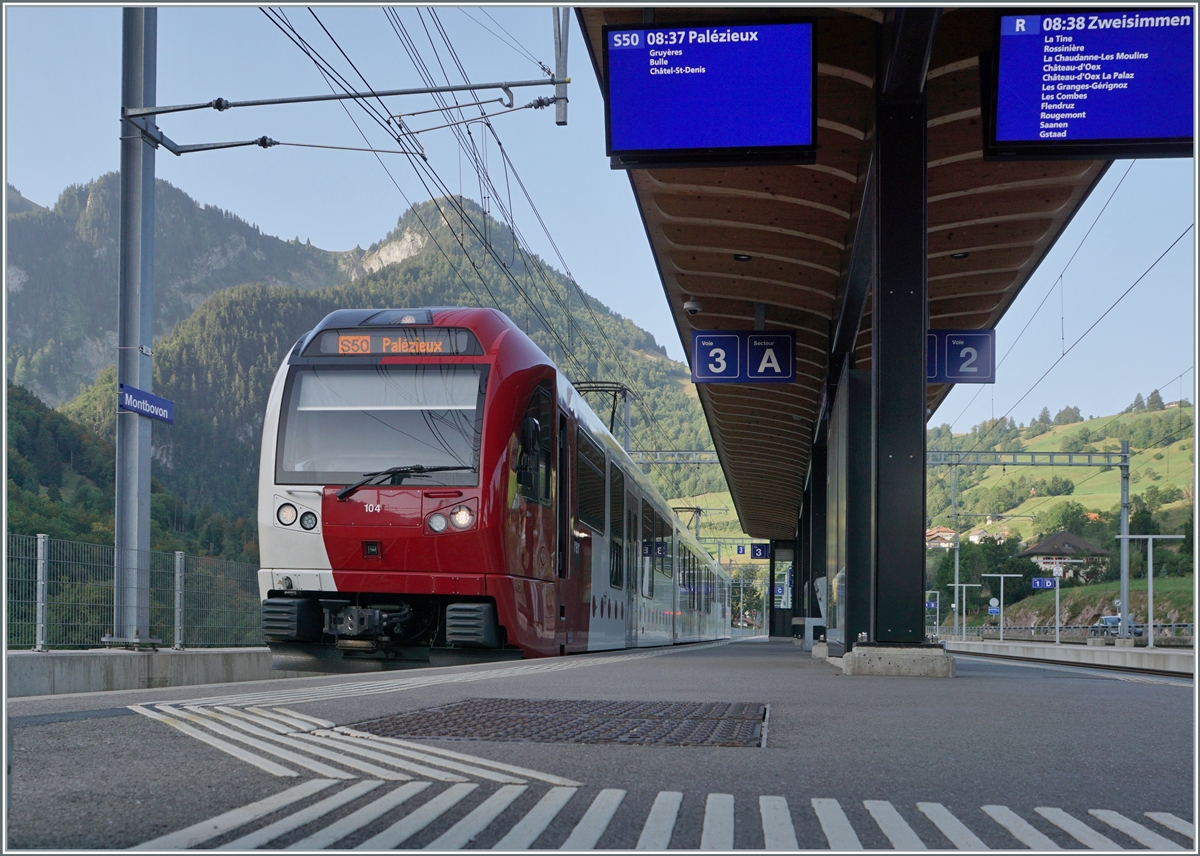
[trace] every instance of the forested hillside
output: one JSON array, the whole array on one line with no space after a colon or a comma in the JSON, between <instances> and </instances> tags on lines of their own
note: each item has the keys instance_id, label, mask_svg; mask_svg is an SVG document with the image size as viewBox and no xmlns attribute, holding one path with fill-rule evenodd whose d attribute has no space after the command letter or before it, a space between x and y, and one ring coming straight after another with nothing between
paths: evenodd
<instances>
[{"instance_id":1,"label":"forested hillside","mask_svg":"<svg viewBox=\"0 0 1200 856\"><path fill-rule=\"evenodd\" d=\"M154 424L156 476L191 506L216 508L233 517L251 517L257 494L258 455L266 397L281 360L297 339L333 309L352 307L409 307L451 305L497 306L523 328L575 380L590 378L623 381L648 394L634 410L634 444L641 448L711 448L711 441L685 365L669 360L650 335L591 297L586 310L576 293L572 310L577 326L568 334L566 279L536 257L523 257L506 230L469 201L463 206L494 247L508 248L507 257L497 262L468 229L443 219L435 202L426 202L405 213L386 240L368 250L364 262L386 259L393 261L342 286L306 290L261 284L220 291L205 301L155 347L155 393L176 401L175 425ZM62 411L105 437L112 437L115 406L115 378L110 368ZM718 467L693 468L653 473L668 496L682 496L725 488ZM573 358L563 351L574 339Z\"/></svg>"},{"instance_id":2,"label":"forested hillside","mask_svg":"<svg viewBox=\"0 0 1200 856\"><path fill-rule=\"evenodd\" d=\"M113 444L47 406L24 388L7 385L7 531L23 535L47 534L54 538L111 544L113 540L113 483L115 468ZM151 497L151 549L162 551L182 550L194 555L209 555L250 562L258 560L253 522L228 517L201 506L184 503L154 480Z\"/></svg>"},{"instance_id":3,"label":"forested hillside","mask_svg":"<svg viewBox=\"0 0 1200 856\"><path fill-rule=\"evenodd\" d=\"M99 370L115 361L119 248L119 175L111 172L87 184L68 187L50 210L24 199L15 188L8 186L6 285L8 294L7 378L33 391L54 406L76 395L83 386L93 382ZM254 281L308 288L330 286L346 280L363 252L332 253L304 244L264 235L256 227L214 206L203 206L161 179L155 186L155 336L166 334L205 299L220 289Z\"/></svg>"},{"instance_id":4,"label":"forested hillside","mask_svg":"<svg viewBox=\"0 0 1200 856\"><path fill-rule=\"evenodd\" d=\"M982 588L965 590L968 612L979 611L993 595L981 573L1020 573L1023 578L1007 580L1006 595L1010 604L1032 593L1030 580L1035 570L1028 560L1017 557L1023 546L1064 529L1109 552L1108 557L1088 562L1068 584L1107 582L1119 577L1120 468L1067 467L959 466L956 523L951 514L953 467L931 467L927 483L927 513L933 525L953 526L963 533L959 571L963 582L984 583ZM1077 407L1064 407L1053 419L1046 408L1026 426L1010 420L986 421L965 434L953 434L947 424L928 429L927 449L945 451L1119 452L1122 439L1130 443L1131 534L1190 533L1186 541L1162 542L1155 547L1155 576L1185 577L1193 572L1194 558L1192 543L1194 450L1193 441L1194 408L1188 401L1166 402L1156 389L1145 399L1140 395L1120 414L1084 419ZM932 551L928 587L941 589L944 604L952 601L953 552ZM1145 578L1147 566L1144 543L1130 549L1130 568L1133 579ZM988 534L978 543L970 543L966 533Z\"/></svg>"}]
</instances>

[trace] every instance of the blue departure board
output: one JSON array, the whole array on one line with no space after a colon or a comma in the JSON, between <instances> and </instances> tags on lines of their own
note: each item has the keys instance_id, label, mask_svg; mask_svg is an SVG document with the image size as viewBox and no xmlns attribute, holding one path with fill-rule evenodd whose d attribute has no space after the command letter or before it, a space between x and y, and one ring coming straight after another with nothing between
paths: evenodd
<instances>
[{"instance_id":1,"label":"blue departure board","mask_svg":"<svg viewBox=\"0 0 1200 856\"><path fill-rule=\"evenodd\" d=\"M1132 11L1067 10L1042 15L1000 15L992 143L1001 148L1008 144L1068 147L1093 144L1123 144L1125 154L1155 154L1154 143L1184 142L1189 153L1194 120L1193 13L1190 8L1150 9ZM1137 143L1150 143L1150 150L1138 151Z\"/></svg>"},{"instance_id":2,"label":"blue departure board","mask_svg":"<svg viewBox=\"0 0 1200 856\"><path fill-rule=\"evenodd\" d=\"M607 144L609 156L650 155L661 159L697 157L795 157L798 163L815 151L815 75L813 25L810 21L785 23L694 26L607 27L604 32L605 44Z\"/></svg>"}]
</instances>

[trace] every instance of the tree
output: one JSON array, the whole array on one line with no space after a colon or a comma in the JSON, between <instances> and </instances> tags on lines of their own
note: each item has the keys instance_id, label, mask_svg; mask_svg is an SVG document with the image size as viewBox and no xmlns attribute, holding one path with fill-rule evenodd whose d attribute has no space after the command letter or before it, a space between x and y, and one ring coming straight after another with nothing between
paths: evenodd
<instances>
[{"instance_id":1,"label":"tree","mask_svg":"<svg viewBox=\"0 0 1200 856\"><path fill-rule=\"evenodd\" d=\"M1072 424L1078 422L1083 421L1079 407L1066 406L1054 417L1054 424L1061 425Z\"/></svg>"},{"instance_id":2,"label":"tree","mask_svg":"<svg viewBox=\"0 0 1200 856\"><path fill-rule=\"evenodd\" d=\"M1146 401L1146 409L1149 411L1159 411L1163 410L1165 406L1162 397L1157 389L1152 391Z\"/></svg>"},{"instance_id":3,"label":"tree","mask_svg":"<svg viewBox=\"0 0 1200 856\"><path fill-rule=\"evenodd\" d=\"M1130 411L1136 413L1146 411L1146 406L1142 396L1139 392L1135 398L1133 403L1130 408Z\"/></svg>"},{"instance_id":4,"label":"tree","mask_svg":"<svg viewBox=\"0 0 1200 856\"><path fill-rule=\"evenodd\" d=\"M1049 426L1052 422L1048 407L1043 407L1036 420L1040 424L1044 426Z\"/></svg>"}]
</instances>

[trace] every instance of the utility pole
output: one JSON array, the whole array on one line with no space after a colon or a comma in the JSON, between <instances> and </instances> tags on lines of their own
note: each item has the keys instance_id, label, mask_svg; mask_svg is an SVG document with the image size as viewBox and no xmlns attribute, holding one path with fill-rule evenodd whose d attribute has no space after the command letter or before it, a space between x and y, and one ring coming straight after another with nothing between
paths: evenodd
<instances>
[{"instance_id":1,"label":"utility pole","mask_svg":"<svg viewBox=\"0 0 1200 856\"><path fill-rule=\"evenodd\" d=\"M1129 525L1130 511L1129 488L1129 440L1121 440L1122 461L1120 465L1121 480L1120 509L1120 619L1119 637L1124 638L1130 637L1129 618Z\"/></svg>"},{"instance_id":2,"label":"utility pole","mask_svg":"<svg viewBox=\"0 0 1200 856\"><path fill-rule=\"evenodd\" d=\"M954 553L955 617L955 630L957 634L959 619L962 614L962 609L959 605L960 581L960 537L957 528L957 513L956 500L958 480L958 468L956 464L952 473L952 524L955 536ZM965 641L965 623L962 627Z\"/></svg>"},{"instance_id":3,"label":"utility pole","mask_svg":"<svg viewBox=\"0 0 1200 856\"><path fill-rule=\"evenodd\" d=\"M570 25L570 7L554 7L552 11L554 22L555 70L555 77L557 81L564 81L555 85L555 98L556 124L564 127L567 123L567 107L568 103L566 82L567 78L567 60Z\"/></svg>"},{"instance_id":4,"label":"utility pole","mask_svg":"<svg viewBox=\"0 0 1200 856\"><path fill-rule=\"evenodd\" d=\"M157 9L140 7L123 9L122 69L121 190L117 381L150 393L152 389L154 204L155 194L155 146L123 111L156 106L156 79ZM151 447L151 421L132 411L118 410L116 420L114 595L113 634L104 641L134 645L149 643L149 582ZM152 115L142 120L151 128L155 127Z\"/></svg>"},{"instance_id":5,"label":"utility pole","mask_svg":"<svg viewBox=\"0 0 1200 856\"><path fill-rule=\"evenodd\" d=\"M1147 647L1154 648L1154 637L1153 562L1153 551L1155 539L1182 539L1186 537L1180 534L1162 535L1126 535L1119 536L1122 542L1122 548L1126 547L1130 539L1146 539L1148 543L1147 586L1148 601L1147 608ZM1123 593L1122 600L1122 617L1126 614L1127 597Z\"/></svg>"}]
</instances>

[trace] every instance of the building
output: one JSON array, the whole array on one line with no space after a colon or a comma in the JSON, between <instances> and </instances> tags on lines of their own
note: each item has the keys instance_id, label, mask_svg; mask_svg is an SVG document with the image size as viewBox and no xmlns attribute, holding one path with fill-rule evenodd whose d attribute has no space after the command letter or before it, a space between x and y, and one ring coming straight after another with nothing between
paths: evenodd
<instances>
[{"instance_id":1,"label":"building","mask_svg":"<svg viewBox=\"0 0 1200 856\"><path fill-rule=\"evenodd\" d=\"M1109 555L1108 551L1094 545L1064 529L1048 537L1019 554L1018 557L1028 558L1043 571L1052 571L1057 568L1064 568L1064 576L1078 577L1080 568L1089 560L1101 558Z\"/></svg>"}]
</instances>

